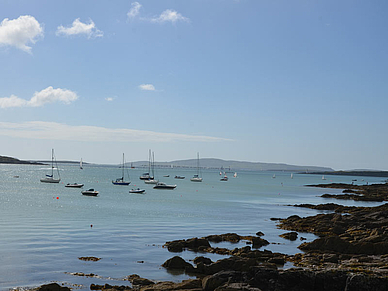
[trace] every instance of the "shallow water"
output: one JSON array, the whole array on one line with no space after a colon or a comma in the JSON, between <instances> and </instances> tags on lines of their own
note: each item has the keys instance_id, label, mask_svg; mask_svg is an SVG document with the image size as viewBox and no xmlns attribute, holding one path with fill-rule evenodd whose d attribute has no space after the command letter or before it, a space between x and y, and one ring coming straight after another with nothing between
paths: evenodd
<instances>
[{"instance_id":1,"label":"shallow water","mask_svg":"<svg viewBox=\"0 0 388 291\"><path fill-rule=\"evenodd\" d=\"M131 182L130 186L115 186L110 182L122 174L118 167L84 165L84 171L76 165L60 164L61 184L46 184L39 181L48 171L48 166L14 165L0 165L0 290L6 290L16 287L31 287L54 281L70 284L80 284L79 289L89 289L90 284L131 285L123 278L134 273L153 280L163 280L180 281L189 277L184 274L171 274L161 267L164 261L177 254L170 253L162 246L166 241L233 232L243 235L253 235L260 230L271 244L261 249L291 254L298 253L299 240L291 242L278 236L286 231L276 229L276 222L270 220L271 216L285 218L294 214L301 216L316 215L319 211L287 206L291 204L308 203L316 204L332 202L346 205L373 206L381 203L365 203L319 198L324 193L337 194L342 190L305 187L306 184L341 182L351 183L352 179L357 179L359 184L381 182L383 178L339 176L326 176L327 180L318 175L308 175L294 174L293 180L287 172L276 172L276 179L273 172L238 172L237 178L230 177L228 182L221 182L219 171L203 171L203 183L196 183L189 180L196 171L188 169L158 169L155 177L169 184L177 184L176 190L156 190L137 178L145 169L130 169ZM84 189L93 188L101 192L98 197L81 196L81 189L64 188L65 183L85 183ZM97 262L86 262L79 260L80 256L92 256L103 258ZM79 277L70 274L77 272L98 274L98 278ZM178 254L187 260L194 259L198 254L188 251ZM146 194L129 194L129 190L136 187L146 189ZM216 246L233 248L243 246L245 242L237 244L222 243ZM315 237L310 234L299 234L311 242ZM223 256L205 254L215 261ZM172 178L176 175L187 176L182 180ZM169 174L170 178L163 178L164 174Z\"/></svg>"}]
</instances>

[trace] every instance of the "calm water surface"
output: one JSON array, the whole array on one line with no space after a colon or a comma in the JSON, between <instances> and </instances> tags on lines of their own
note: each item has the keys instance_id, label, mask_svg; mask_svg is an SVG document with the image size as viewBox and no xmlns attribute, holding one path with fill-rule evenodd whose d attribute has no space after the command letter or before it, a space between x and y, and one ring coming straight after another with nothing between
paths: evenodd
<instances>
[{"instance_id":1,"label":"calm water surface","mask_svg":"<svg viewBox=\"0 0 388 291\"><path fill-rule=\"evenodd\" d=\"M294 214L301 216L315 215L319 211L286 206L290 204L309 203L317 204L332 202L340 204L374 206L378 203L362 203L324 199L318 196L326 193L339 194L341 190L303 187L308 184L339 182L351 183L352 179L358 179L357 183L380 183L383 178L363 177L327 176L325 181L321 176L294 174L292 180L289 173L277 171L275 179L272 172L238 172L237 178L233 178L230 172L228 182L220 182L219 171L203 171L203 183L196 183L189 180L196 171L187 169L157 169L156 178L169 184L177 184L176 190L156 190L138 179L144 169L133 169L129 171L132 183L128 186L115 186L110 181L121 176L121 170L117 167L85 165L83 171L76 165L60 164L61 184L46 184L39 181L49 170L49 166L11 165L0 165L0 290L7 290L17 287L32 287L53 281L72 285L79 284L78 289L88 290L91 284L131 285L123 278L134 273L153 280L163 280L180 281L189 277L183 274L171 274L161 267L164 261L176 255L161 247L166 241L233 232L243 235L253 235L260 230L265 234L264 238L272 243L262 249L292 254L297 253L300 241L291 242L278 237L286 231L276 229L276 222L270 220L271 217L287 217ZM81 189L64 188L65 183L85 183L84 189L93 188L101 192L98 197L81 196ZM80 256L92 256L103 258L97 262L86 262L79 260ZM71 274L77 272L98 274L98 278L77 277ZM198 254L188 251L178 254L187 260L194 259ZM139 187L147 190L145 194L130 194L128 190ZM235 245L223 243L216 246L234 248L246 244L242 243ZM205 254L215 261L223 256ZM310 241L316 238L310 234L301 234ZM174 179L175 175L186 176L184 180ZM164 178L167 173L170 177Z\"/></svg>"}]
</instances>

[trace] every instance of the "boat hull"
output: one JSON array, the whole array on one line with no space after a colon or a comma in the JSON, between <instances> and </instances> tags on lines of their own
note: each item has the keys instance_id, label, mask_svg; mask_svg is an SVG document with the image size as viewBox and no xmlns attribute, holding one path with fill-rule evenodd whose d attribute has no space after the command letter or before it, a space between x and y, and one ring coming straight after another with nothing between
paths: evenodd
<instances>
[{"instance_id":1,"label":"boat hull","mask_svg":"<svg viewBox=\"0 0 388 291\"><path fill-rule=\"evenodd\" d=\"M139 190L135 190L133 189L128 191L130 192L128 193L140 194L142 194L146 191L143 189Z\"/></svg>"},{"instance_id":2,"label":"boat hull","mask_svg":"<svg viewBox=\"0 0 388 291\"><path fill-rule=\"evenodd\" d=\"M46 178L42 178L41 180L40 178L40 182L47 183L59 183L61 179Z\"/></svg>"},{"instance_id":3,"label":"boat hull","mask_svg":"<svg viewBox=\"0 0 388 291\"><path fill-rule=\"evenodd\" d=\"M150 180L145 180L143 181L147 184L157 184L158 182L158 180L152 180L154 179Z\"/></svg>"},{"instance_id":4,"label":"boat hull","mask_svg":"<svg viewBox=\"0 0 388 291\"><path fill-rule=\"evenodd\" d=\"M72 188L81 188L85 185L83 184L66 184L65 187Z\"/></svg>"},{"instance_id":5,"label":"boat hull","mask_svg":"<svg viewBox=\"0 0 388 291\"><path fill-rule=\"evenodd\" d=\"M117 185L122 185L126 186L130 184L132 182L122 182L112 181L112 184Z\"/></svg>"},{"instance_id":6,"label":"boat hull","mask_svg":"<svg viewBox=\"0 0 388 291\"><path fill-rule=\"evenodd\" d=\"M96 196L100 193L97 191L82 191L82 193L81 191L82 195L89 196Z\"/></svg>"},{"instance_id":7,"label":"boat hull","mask_svg":"<svg viewBox=\"0 0 388 291\"><path fill-rule=\"evenodd\" d=\"M159 183L157 184L152 188L157 189L161 189L172 190L176 188L176 185L167 185L163 183L164 184L159 184Z\"/></svg>"},{"instance_id":8,"label":"boat hull","mask_svg":"<svg viewBox=\"0 0 388 291\"><path fill-rule=\"evenodd\" d=\"M195 178L191 178L190 180L193 182L202 182L202 178L197 178L199 177Z\"/></svg>"}]
</instances>

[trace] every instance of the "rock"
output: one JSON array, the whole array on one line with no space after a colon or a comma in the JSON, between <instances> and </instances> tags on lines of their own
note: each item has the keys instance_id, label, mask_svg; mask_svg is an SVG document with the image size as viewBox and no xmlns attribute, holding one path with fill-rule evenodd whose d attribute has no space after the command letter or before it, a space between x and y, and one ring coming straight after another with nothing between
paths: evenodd
<instances>
[{"instance_id":1,"label":"rock","mask_svg":"<svg viewBox=\"0 0 388 291\"><path fill-rule=\"evenodd\" d=\"M281 237L289 240L294 241L297 239L298 235L298 233L296 232L290 232L286 233L279 235Z\"/></svg>"},{"instance_id":2,"label":"rock","mask_svg":"<svg viewBox=\"0 0 388 291\"><path fill-rule=\"evenodd\" d=\"M246 283L229 283L231 284L226 283L225 284L221 286L216 288L215 291L254 291L262 291L261 289L253 287Z\"/></svg>"},{"instance_id":3,"label":"rock","mask_svg":"<svg viewBox=\"0 0 388 291\"><path fill-rule=\"evenodd\" d=\"M194 264L199 265L197 264L202 263L206 265L211 265L209 264L213 263L211 259L201 256L200 257L196 257L194 260Z\"/></svg>"},{"instance_id":4,"label":"rock","mask_svg":"<svg viewBox=\"0 0 388 291\"><path fill-rule=\"evenodd\" d=\"M77 259L85 261L97 261L101 260L101 258L93 257L80 257Z\"/></svg>"},{"instance_id":5,"label":"rock","mask_svg":"<svg viewBox=\"0 0 388 291\"><path fill-rule=\"evenodd\" d=\"M262 248L260 247L265 246L269 244L270 243L266 240L259 237L253 237L252 240L252 247L255 248Z\"/></svg>"},{"instance_id":6,"label":"rock","mask_svg":"<svg viewBox=\"0 0 388 291\"><path fill-rule=\"evenodd\" d=\"M175 256L175 257L169 259L165 262L164 262L162 266L168 269L172 269L183 270L187 272L194 272L195 270L193 266L180 257L179 256Z\"/></svg>"},{"instance_id":7,"label":"rock","mask_svg":"<svg viewBox=\"0 0 388 291\"><path fill-rule=\"evenodd\" d=\"M202 291L202 280L200 279L188 279L190 280L185 280L180 283L168 282L160 282L153 285L143 287L139 290L144 291L152 291L156 290L161 291L179 290L192 291Z\"/></svg>"},{"instance_id":8,"label":"rock","mask_svg":"<svg viewBox=\"0 0 388 291\"><path fill-rule=\"evenodd\" d=\"M71 289L67 287L60 286L59 284L55 283L51 283L49 284L43 285L37 288L36 290L39 291L70 291Z\"/></svg>"},{"instance_id":9,"label":"rock","mask_svg":"<svg viewBox=\"0 0 388 291\"><path fill-rule=\"evenodd\" d=\"M216 273L216 274L205 277L202 281L202 289L205 291L212 291L224 284L224 283L229 282L234 282L238 281L239 282L243 282L242 274L240 272L230 271L223 271Z\"/></svg>"}]
</instances>

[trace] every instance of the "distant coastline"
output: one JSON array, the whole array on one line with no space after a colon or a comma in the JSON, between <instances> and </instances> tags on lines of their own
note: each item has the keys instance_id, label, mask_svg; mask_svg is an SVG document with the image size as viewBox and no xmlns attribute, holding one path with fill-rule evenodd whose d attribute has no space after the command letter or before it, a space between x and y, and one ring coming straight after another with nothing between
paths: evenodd
<instances>
[{"instance_id":1,"label":"distant coastline","mask_svg":"<svg viewBox=\"0 0 388 291\"><path fill-rule=\"evenodd\" d=\"M243 170L248 171L278 171L301 172L305 171L309 173L312 172L335 172L332 168L327 167L291 165L282 163L273 163L251 162L243 161L225 160L213 158L200 158L200 169L214 169L227 172L232 171L239 171ZM187 160L178 160L167 162L155 162L155 168L197 168L197 159L189 159ZM34 160L25 161L14 158L4 156L0 156L0 164L23 164L40 165L50 163L51 161L40 160L32 161ZM137 161L135 162L127 162L125 166L130 167L141 168L148 167L148 161ZM66 161L57 161L57 163L78 164L80 161ZM88 164L92 165L93 163L89 163L83 162L84 165ZM108 166L116 165L115 163ZM96 165L101 165L99 164L93 164Z\"/></svg>"},{"instance_id":2,"label":"distant coastline","mask_svg":"<svg viewBox=\"0 0 388 291\"><path fill-rule=\"evenodd\" d=\"M29 161L20 160L15 158L4 156L0 156L0 164L21 164L38 165L44 165L44 164L39 162Z\"/></svg>"},{"instance_id":3,"label":"distant coastline","mask_svg":"<svg viewBox=\"0 0 388 291\"><path fill-rule=\"evenodd\" d=\"M355 176L374 177L388 177L388 171L372 171L364 170L360 171L356 170L357 171L334 171L314 172L301 172L301 174L307 174L326 175L332 175L351 176Z\"/></svg>"}]
</instances>

